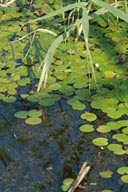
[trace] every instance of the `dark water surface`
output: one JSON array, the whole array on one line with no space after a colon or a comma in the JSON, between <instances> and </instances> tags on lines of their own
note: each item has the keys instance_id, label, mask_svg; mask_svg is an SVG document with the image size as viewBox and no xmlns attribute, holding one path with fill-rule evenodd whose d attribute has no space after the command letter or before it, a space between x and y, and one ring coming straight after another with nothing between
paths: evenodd
<instances>
[{"instance_id":1,"label":"dark water surface","mask_svg":"<svg viewBox=\"0 0 128 192\"><path fill-rule=\"evenodd\" d=\"M82 121L79 117L81 113L70 109L63 100L61 103L61 109L59 103L52 107L45 108L42 117L42 124L35 126L25 124L24 120L20 120L14 117L13 114L17 109L21 107L22 103L11 104L1 103L0 106L1 110L0 121L0 144L1 148L0 175L0 192L60 192L62 183L65 178L76 178L80 168L84 161L87 161L91 168L87 178L82 183L88 186L84 189L78 189L78 191L99 192L104 189L108 188L116 192L122 191L127 192L127 185L120 183L119 177L116 173L118 167L124 164L125 158L117 155L114 155L106 149L101 150L100 148L94 146L91 141L98 133L95 132L91 133L82 133L79 131L79 127L82 123ZM102 179L99 175L99 171L110 170L114 171L114 176L110 179Z\"/></svg>"}]
</instances>

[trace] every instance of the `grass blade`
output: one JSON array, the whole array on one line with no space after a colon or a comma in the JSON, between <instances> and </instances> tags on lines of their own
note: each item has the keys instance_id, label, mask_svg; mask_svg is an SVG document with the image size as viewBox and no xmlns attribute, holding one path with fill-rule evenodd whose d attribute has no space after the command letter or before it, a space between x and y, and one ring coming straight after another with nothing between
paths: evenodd
<instances>
[{"instance_id":1,"label":"grass blade","mask_svg":"<svg viewBox=\"0 0 128 192\"><path fill-rule=\"evenodd\" d=\"M84 2L80 2L78 3L70 4L70 5L63 7L58 10L52 12L44 16L38 18L36 19L30 20L26 23L31 23L44 20L55 16L61 14L65 13L67 11L77 8L81 8L87 6L88 3Z\"/></svg>"},{"instance_id":2,"label":"grass blade","mask_svg":"<svg viewBox=\"0 0 128 192\"><path fill-rule=\"evenodd\" d=\"M117 17L118 17L123 20L127 22L128 22L128 14L126 14L122 11L118 9L107 3L99 1L100 0L91 0L92 2L101 7L106 9L110 12Z\"/></svg>"}]
</instances>

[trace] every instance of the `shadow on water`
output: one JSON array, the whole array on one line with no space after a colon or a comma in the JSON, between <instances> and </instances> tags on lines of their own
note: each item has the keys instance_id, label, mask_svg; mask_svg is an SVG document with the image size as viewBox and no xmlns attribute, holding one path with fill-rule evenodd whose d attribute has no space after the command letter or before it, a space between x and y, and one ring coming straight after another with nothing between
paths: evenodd
<instances>
[{"instance_id":1,"label":"shadow on water","mask_svg":"<svg viewBox=\"0 0 128 192\"><path fill-rule=\"evenodd\" d=\"M64 179L69 177L75 179L83 162L86 161L91 165L91 170L84 182L87 186L86 189L80 189L77 191L98 192L105 188L108 188L108 183L110 188L117 192L121 191L126 192L125 184L117 183L119 177L116 172L118 166L124 163L124 158L112 155L108 150L104 149L102 150L94 146L91 141L98 133L85 134L79 131L79 127L82 123L82 121L79 117L81 112L71 110L64 100L60 101L63 108L63 112L60 108L59 103L52 107L45 108L42 117L42 124L35 126L28 125L24 123L24 120L17 119L10 115L17 109L19 103L16 103L15 107L1 102L1 114L6 114L6 117L1 116L0 143L1 141L0 156L0 168L1 172L0 179L0 192L10 191L8 192L26 191L55 192L59 192ZM102 179L99 175L99 171L107 170L109 169L114 172L114 176L110 179Z\"/></svg>"}]
</instances>

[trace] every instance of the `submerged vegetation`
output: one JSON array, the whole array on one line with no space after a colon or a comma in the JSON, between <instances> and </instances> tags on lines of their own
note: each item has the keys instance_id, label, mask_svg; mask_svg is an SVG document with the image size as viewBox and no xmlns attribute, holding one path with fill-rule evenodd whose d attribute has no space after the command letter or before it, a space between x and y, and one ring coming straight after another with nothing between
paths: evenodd
<instances>
[{"instance_id":1,"label":"submerged vegetation","mask_svg":"<svg viewBox=\"0 0 128 192\"><path fill-rule=\"evenodd\" d=\"M23 108L15 111L14 116L24 121L30 125L37 125L42 122L43 108L53 106L58 103L63 114L63 99L73 110L81 111L80 118L83 123L79 125L78 130L83 134L87 134L96 133L92 140L92 144L102 150L106 149L115 155L128 156L128 122L127 118L128 114L128 45L128 8L127 1L115 1L109 2L96 0L71 2L71 3L52 0L48 3L40 1L31 1L27 1L18 2L10 7L0 6L1 26L1 32L0 37L1 41L0 54L1 52L0 65L0 100L7 103L13 103L20 102L27 106L27 110ZM124 183L128 183L128 166L125 165L117 168L116 173L120 175L120 180ZM62 191L67 191L75 178L65 178L62 187ZM109 178L113 177L113 173L110 169L99 172L100 177L105 178ZM105 189L104 191L114 191Z\"/></svg>"}]
</instances>

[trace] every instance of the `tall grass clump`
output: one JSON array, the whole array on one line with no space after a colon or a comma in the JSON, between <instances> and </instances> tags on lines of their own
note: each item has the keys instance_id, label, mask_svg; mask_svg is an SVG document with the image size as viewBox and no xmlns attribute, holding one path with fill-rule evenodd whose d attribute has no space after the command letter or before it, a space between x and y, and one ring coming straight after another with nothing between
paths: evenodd
<instances>
[{"instance_id":1,"label":"tall grass clump","mask_svg":"<svg viewBox=\"0 0 128 192\"><path fill-rule=\"evenodd\" d=\"M91 55L89 48L89 38L88 33L89 35L89 30L90 20L92 20L99 16L107 13L111 13L114 16L126 22L128 22L128 11L127 0L124 0L124 2L120 1L115 1L115 2L111 4L104 2L100 0L90 0L86 2L82 2L79 0L78 2L62 7L58 10L52 12L44 16L29 21L26 23L32 24L30 23L38 22L52 18L54 19L55 16L62 15L64 19L64 17L66 12L68 12L69 13L68 18L69 21L72 20L72 22L68 22L67 26L66 24L65 24L63 33L61 34L56 35L55 40L51 44L41 65L41 70L42 70L37 90L38 93L43 85L45 88L49 72L53 57L59 45L63 42L70 36L71 36L72 32L78 29L78 36L82 34L80 33L83 32L85 43L86 51L86 55L88 63L91 66L93 75L94 75L94 78L96 81L92 58ZM77 12L79 16L74 19L72 19L74 11L75 12ZM120 9L123 5L124 6L126 11L126 13ZM55 35L54 33L47 31L50 33L54 35ZM94 5L97 9L93 9ZM46 33L45 29L44 30Z\"/></svg>"}]
</instances>

